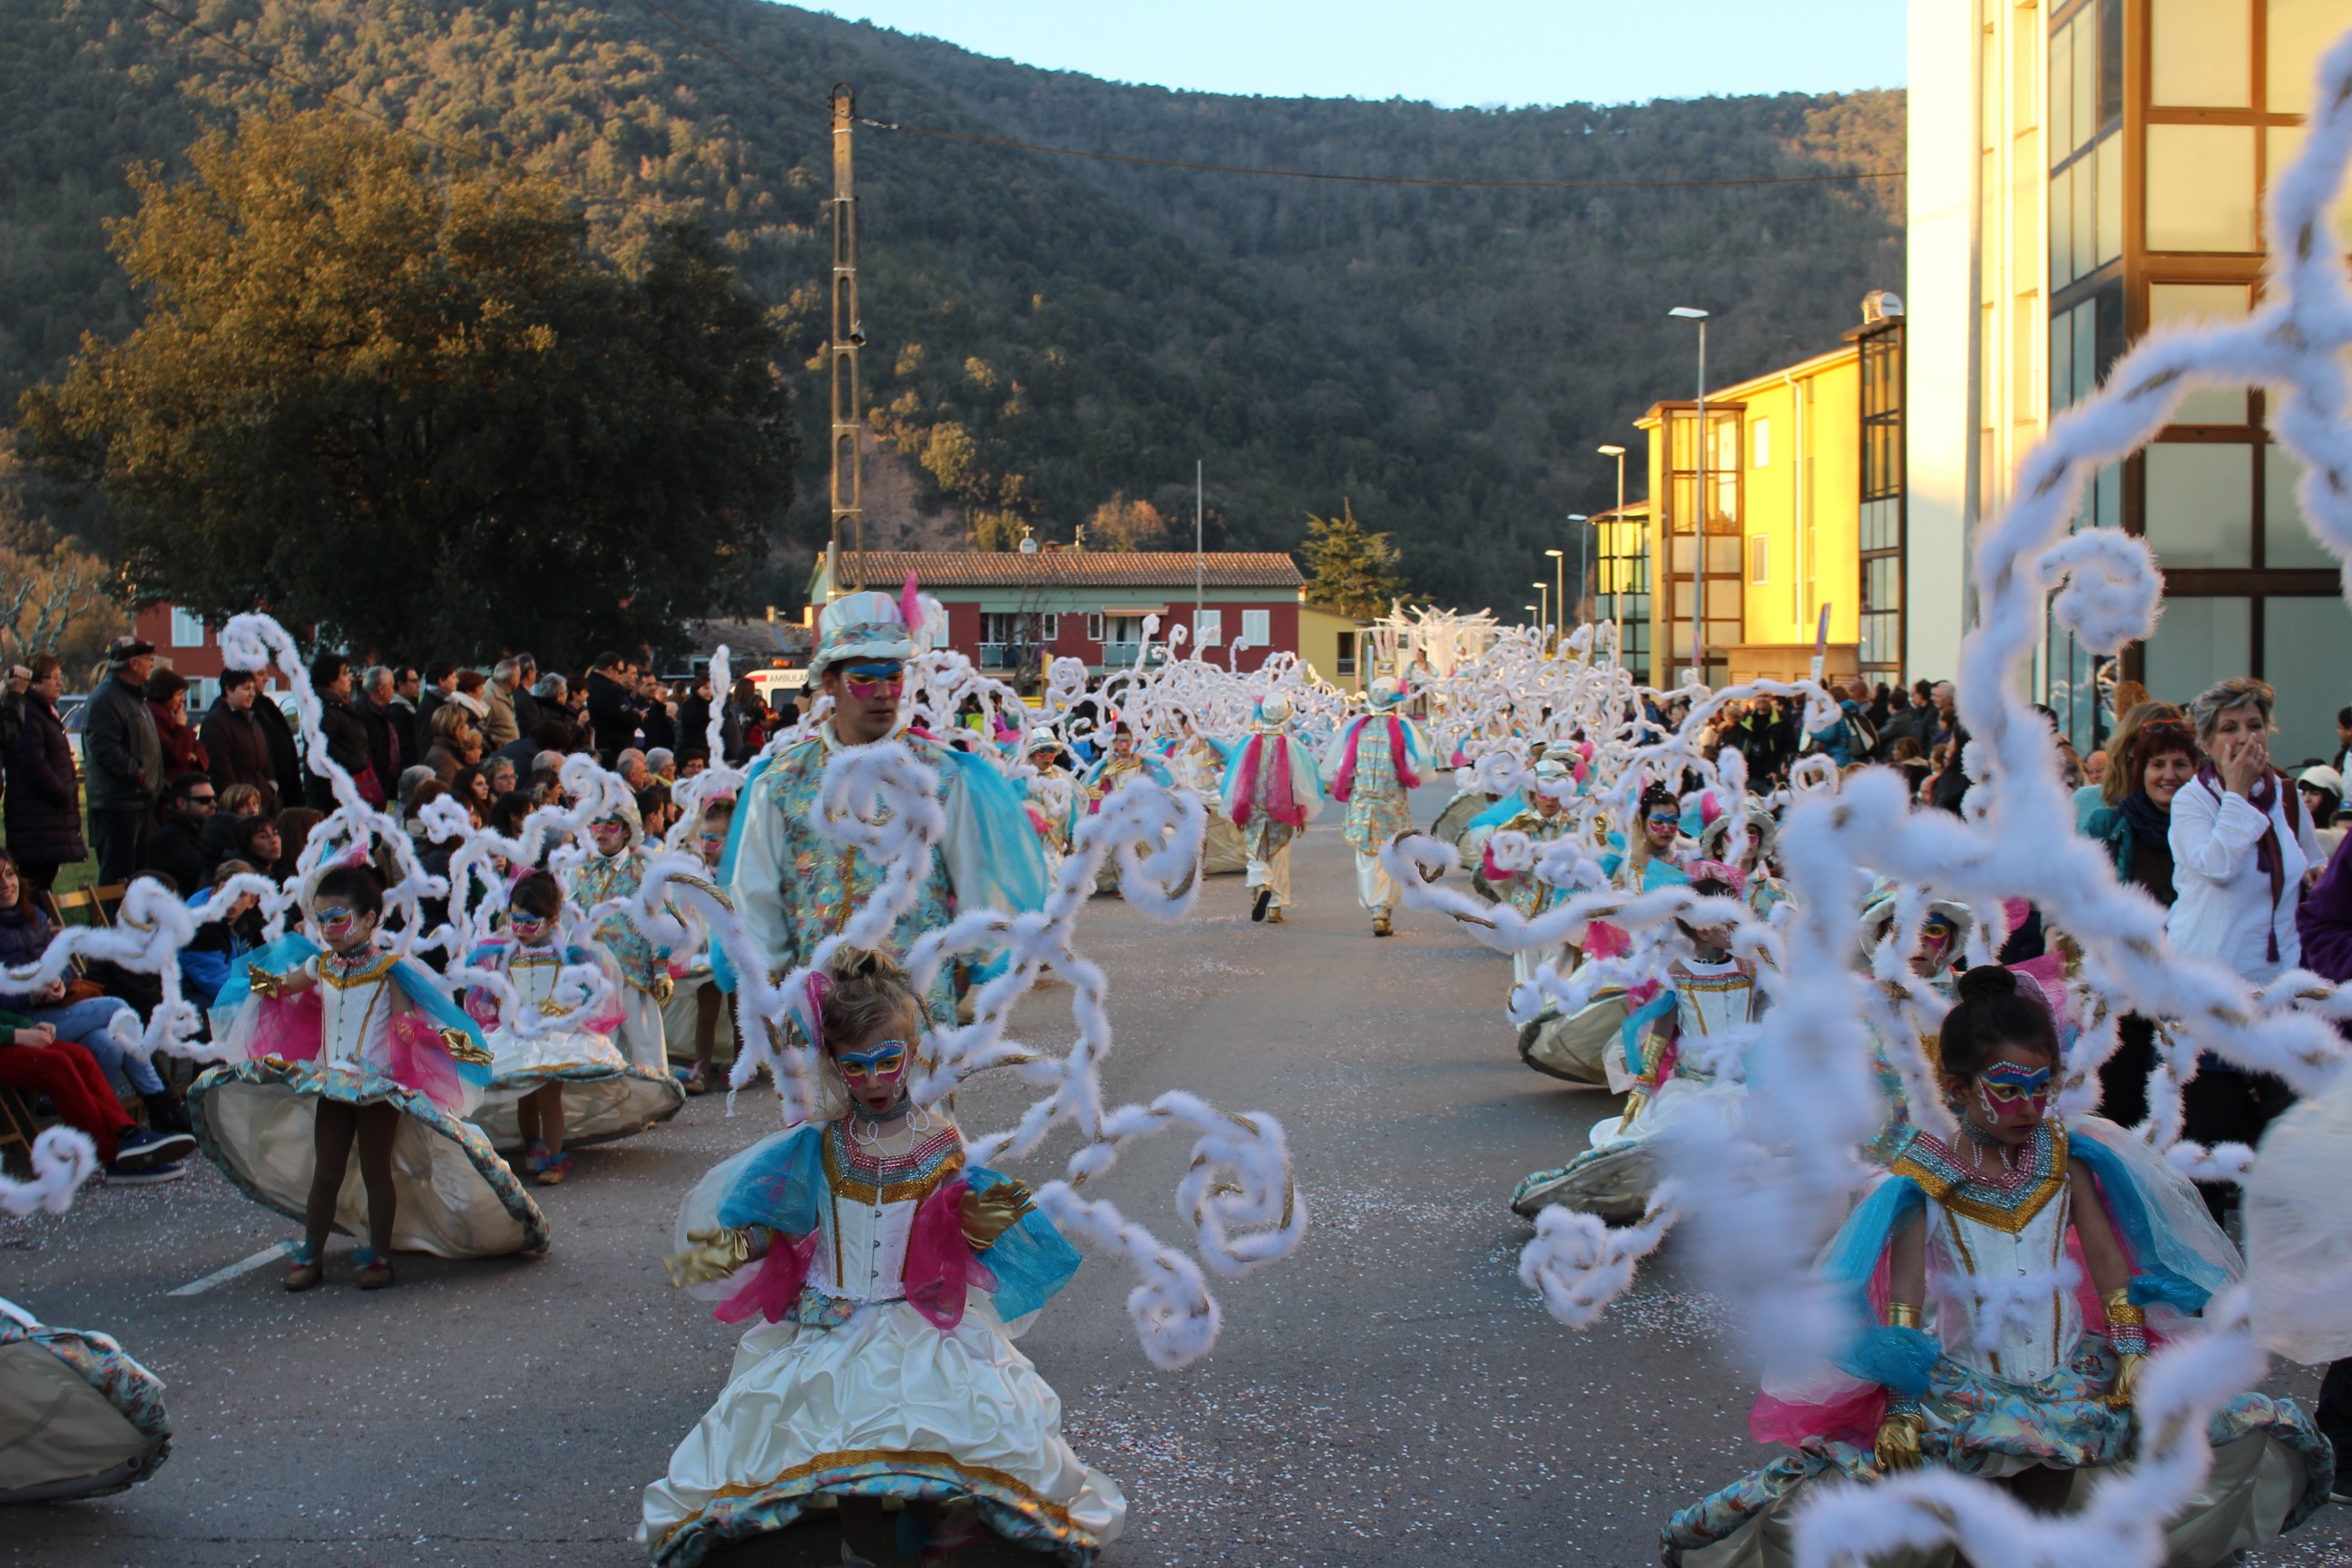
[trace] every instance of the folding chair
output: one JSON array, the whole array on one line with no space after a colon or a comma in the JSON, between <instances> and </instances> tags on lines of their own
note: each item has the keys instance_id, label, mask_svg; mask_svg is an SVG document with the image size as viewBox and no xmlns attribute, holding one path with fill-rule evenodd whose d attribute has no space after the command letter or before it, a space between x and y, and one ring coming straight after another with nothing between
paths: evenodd
<instances>
[{"instance_id":1,"label":"folding chair","mask_svg":"<svg viewBox=\"0 0 2352 1568\"><path fill-rule=\"evenodd\" d=\"M0 1169L15 1167L29 1177L32 1172L31 1149L33 1141L42 1128L39 1120L34 1113L31 1101L20 1090L0 1086Z\"/></svg>"}]
</instances>

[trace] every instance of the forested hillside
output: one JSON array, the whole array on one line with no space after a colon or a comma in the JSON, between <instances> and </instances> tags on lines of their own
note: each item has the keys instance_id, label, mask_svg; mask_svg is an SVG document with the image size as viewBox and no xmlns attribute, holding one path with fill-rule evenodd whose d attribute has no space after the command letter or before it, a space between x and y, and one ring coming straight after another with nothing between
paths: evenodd
<instances>
[{"instance_id":1,"label":"forested hillside","mask_svg":"<svg viewBox=\"0 0 2352 1568\"><path fill-rule=\"evenodd\" d=\"M1715 375L1724 381L1833 343L1870 287L1901 287L1900 182L1643 190L1527 191L1293 181L1060 158L873 127L858 132L867 395L887 442L922 468L935 509L994 540L1023 521L1061 540L1115 497L1144 499L1189 523L1193 460L1206 459L1213 531L1232 545L1297 545L1307 517L1340 508L1396 536L1415 588L1445 600L1516 607L1563 514L1608 505L1614 472L1591 452L1655 398L1686 395L1692 347L1667 306L1710 308ZM518 160L583 192L598 244L626 266L663 216L694 214L721 233L751 288L782 314L807 464L824 462L824 383L812 362L823 331L830 143L822 101L836 79L855 84L860 113L886 122L1188 162L1492 180L1707 180L1901 166L1901 95L1802 96L1487 112L1412 104L1227 98L1128 87L980 58L946 45L751 0L663 0L743 66L728 62L641 0L154 0L194 32L139 0L25 0L0 8L0 397L58 374L82 331L123 332L137 308L105 249L104 220L129 210L124 163L147 159L173 171L201 129L278 97L317 102L263 60L436 140ZM787 599L824 519L821 468L804 474L788 539L755 598Z\"/></svg>"}]
</instances>

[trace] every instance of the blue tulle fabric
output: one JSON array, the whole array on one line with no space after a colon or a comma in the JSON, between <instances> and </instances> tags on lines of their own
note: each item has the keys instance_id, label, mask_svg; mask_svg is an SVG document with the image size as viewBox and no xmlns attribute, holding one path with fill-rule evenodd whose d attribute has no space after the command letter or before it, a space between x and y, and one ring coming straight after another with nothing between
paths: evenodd
<instances>
[{"instance_id":1,"label":"blue tulle fabric","mask_svg":"<svg viewBox=\"0 0 2352 1568\"><path fill-rule=\"evenodd\" d=\"M2129 1166L2094 1136L2080 1134L2068 1139L2069 1157L2087 1169L2097 1182L2107 1210L2131 1257L2134 1271L2130 1290L2135 1304L2168 1306L2187 1316L2200 1315L2211 1296L2227 1283L2227 1277L2215 1264L2182 1244L2168 1228L2155 1223L2155 1210Z\"/></svg>"},{"instance_id":2,"label":"blue tulle fabric","mask_svg":"<svg viewBox=\"0 0 2352 1568\"><path fill-rule=\"evenodd\" d=\"M1082 1258L1045 1215L1034 1210L1003 1233L981 1257L999 1283L993 1298L1000 1317L1008 1322L1043 1307L1077 1272ZM963 1173L971 1191L982 1194L1007 1178L992 1170L971 1165Z\"/></svg>"},{"instance_id":3,"label":"blue tulle fabric","mask_svg":"<svg viewBox=\"0 0 2352 1568\"><path fill-rule=\"evenodd\" d=\"M1893 1176L1882 1182L1841 1227L1822 1257L1818 1270L1849 1312L1853 1335L1833 1360L1840 1369L1906 1398L1918 1398L1927 1391L1930 1372L1943 1352L1939 1342L1921 1330L1881 1325L1870 1296L1873 1279L1895 1233L1925 1211L1926 1194L1909 1177Z\"/></svg>"},{"instance_id":4,"label":"blue tulle fabric","mask_svg":"<svg viewBox=\"0 0 2352 1568\"><path fill-rule=\"evenodd\" d=\"M244 1004L251 995L247 965L256 966L270 973L282 974L292 972L321 952L318 944L298 931L290 931L246 955L246 963L234 966L215 997L213 1006L225 1014Z\"/></svg>"}]
</instances>

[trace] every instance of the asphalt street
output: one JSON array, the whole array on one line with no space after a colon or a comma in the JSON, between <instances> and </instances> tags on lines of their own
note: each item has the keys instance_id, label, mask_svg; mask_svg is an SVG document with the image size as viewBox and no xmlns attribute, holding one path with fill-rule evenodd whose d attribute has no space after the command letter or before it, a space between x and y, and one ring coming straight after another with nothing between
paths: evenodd
<instances>
[{"instance_id":1,"label":"asphalt street","mask_svg":"<svg viewBox=\"0 0 2352 1568\"><path fill-rule=\"evenodd\" d=\"M1187 920L1162 925L1114 898L1091 902L1079 943L1112 977L1107 1089L1121 1101L1190 1088L1228 1109L1272 1110L1286 1126L1313 1226L1299 1254L1243 1280L1216 1282L1225 1325L1214 1353L1179 1373L1158 1372L1140 1353L1121 1303L1134 1282L1124 1263L1094 1258L1023 1342L1062 1398L1067 1436L1129 1495L1129 1531L1102 1559L1111 1568L1214 1563L1383 1568L1651 1563L1666 1514L1769 1457L1744 1436L1751 1387L1738 1367L1729 1314L1673 1240L1599 1329L1578 1334L1555 1324L1514 1274L1529 1227L1505 1206L1519 1174L1562 1160L1612 1102L1521 1067L1501 1009L1508 964L1433 917L1402 913L1394 939L1376 942L1355 902L1349 857L1328 817L1297 847L1290 923L1251 925L1238 877L1211 880ZM578 1154L572 1181L540 1195L555 1232L545 1259L457 1263L403 1255L394 1289L360 1293L339 1240L321 1289L289 1297L267 1266L184 1296L171 1293L287 1238L290 1223L243 1198L209 1166L167 1188L89 1191L66 1216L0 1221L0 1291L49 1322L109 1331L168 1382L175 1447L152 1480L114 1499L14 1510L0 1517L0 1564L537 1564L621 1568L645 1560L634 1539L640 1491L720 1388L735 1334L667 1285L660 1268L677 1197L711 1163L776 1126L772 1100L703 1098L656 1133ZM1171 1240L1188 1142L1175 1134L1131 1153L1090 1189ZM2256 1563L2352 1563L2352 1511L2330 1509ZM710 1559L727 1564L832 1563L833 1531L814 1525ZM967 1089L958 1109L968 1131L1007 1125L1024 1097L1001 1079ZM1055 986L1024 1001L1020 1033L1044 1044L1067 1040L1069 991ZM2309 1395L2316 1374L2288 1366L2270 1387ZM966 1554L972 1563L1044 1561L1006 1550Z\"/></svg>"}]
</instances>

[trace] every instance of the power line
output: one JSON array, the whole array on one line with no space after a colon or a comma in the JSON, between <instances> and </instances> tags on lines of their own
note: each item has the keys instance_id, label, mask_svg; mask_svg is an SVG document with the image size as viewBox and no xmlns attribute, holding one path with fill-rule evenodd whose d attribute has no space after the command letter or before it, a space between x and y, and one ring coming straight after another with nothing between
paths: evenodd
<instances>
[{"instance_id":1,"label":"power line","mask_svg":"<svg viewBox=\"0 0 2352 1568\"><path fill-rule=\"evenodd\" d=\"M1700 188L1833 183L1850 180L1902 179L1906 171L1863 171L1823 174L1681 180L1570 181L1478 179L1456 177L1382 175L1233 165L1102 152L952 132L858 115L857 122L874 129L1044 154L1147 166L1260 177L1395 185L1496 189L1611 190ZM641 0L644 5L723 60L788 98L829 114L830 107L791 88L727 49L683 20L659 0Z\"/></svg>"},{"instance_id":2,"label":"power line","mask_svg":"<svg viewBox=\"0 0 2352 1568\"><path fill-rule=\"evenodd\" d=\"M321 86L247 48L229 37L168 9L152 0L135 0L142 7L184 29L226 48L268 74L285 79L341 108L377 121L398 134L408 136L456 156L465 156L469 150L407 124L402 123L331 87ZM588 202L641 206L658 212L665 209L650 198L601 195L557 176L541 174Z\"/></svg>"}]
</instances>

